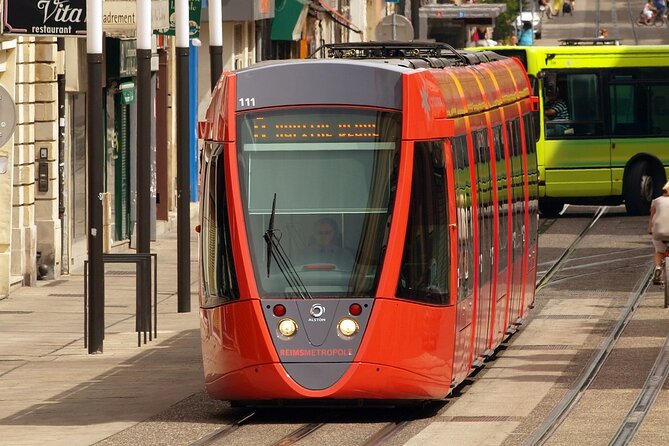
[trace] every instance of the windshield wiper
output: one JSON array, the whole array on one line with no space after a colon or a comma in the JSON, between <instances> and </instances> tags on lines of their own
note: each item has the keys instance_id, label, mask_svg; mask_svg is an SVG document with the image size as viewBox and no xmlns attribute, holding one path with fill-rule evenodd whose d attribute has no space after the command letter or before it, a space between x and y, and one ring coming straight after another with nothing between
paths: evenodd
<instances>
[{"instance_id":1,"label":"windshield wiper","mask_svg":"<svg viewBox=\"0 0 669 446\"><path fill-rule=\"evenodd\" d=\"M276 203L276 194L274 194L271 213L268 228L263 237L265 239L267 246L267 277L271 276L270 275L271 262L273 254L273 247L272 238L274 238L274 223Z\"/></svg>"},{"instance_id":2,"label":"windshield wiper","mask_svg":"<svg viewBox=\"0 0 669 446\"><path fill-rule=\"evenodd\" d=\"M274 223L276 208L276 194L274 194L271 213L268 227L263 236L267 246L267 276L270 277L271 263L273 257L280 271L293 292L303 299L312 299L312 297L302 281L280 242L280 238L276 235L281 232L274 229Z\"/></svg>"}]
</instances>

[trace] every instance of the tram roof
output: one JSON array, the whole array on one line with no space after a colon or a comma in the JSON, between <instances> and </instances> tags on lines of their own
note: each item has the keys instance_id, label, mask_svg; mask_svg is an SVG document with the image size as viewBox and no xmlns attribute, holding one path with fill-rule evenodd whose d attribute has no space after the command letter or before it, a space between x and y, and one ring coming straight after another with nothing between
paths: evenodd
<instances>
[{"instance_id":1,"label":"tram roof","mask_svg":"<svg viewBox=\"0 0 669 446\"><path fill-rule=\"evenodd\" d=\"M237 70L239 74L255 70L280 65L293 65L309 63L344 63L348 65L360 65L378 68L381 63L391 70L394 66L402 72L421 68L440 68L476 65L506 58L492 51L479 51L457 50L449 45L442 43L412 41L406 42L389 41L387 42L361 42L325 45L314 53L323 52L327 57L316 59L296 59L264 61L243 69Z\"/></svg>"},{"instance_id":2,"label":"tram roof","mask_svg":"<svg viewBox=\"0 0 669 446\"><path fill-rule=\"evenodd\" d=\"M225 75L214 90L200 134L209 139L225 141L228 123L218 124L232 113L268 107L323 105L367 106L396 110L405 110L405 89L415 98L439 92L442 97L425 109L434 109L431 117L437 119L462 115L513 102L530 95L529 85L521 80L527 78L521 66L510 58L491 52L478 52L454 49L444 44L393 43L389 44L372 43L336 45L328 48L331 58L319 59L268 61ZM234 76L236 100L230 102L226 96L228 76ZM416 73L407 80L408 84L403 81L404 75ZM422 70L432 75L423 77Z\"/></svg>"}]
</instances>

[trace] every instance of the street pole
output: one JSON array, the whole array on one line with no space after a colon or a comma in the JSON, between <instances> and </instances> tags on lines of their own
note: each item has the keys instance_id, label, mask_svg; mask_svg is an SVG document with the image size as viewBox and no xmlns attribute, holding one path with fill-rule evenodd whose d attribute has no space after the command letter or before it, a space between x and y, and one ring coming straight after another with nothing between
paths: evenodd
<instances>
[{"instance_id":1,"label":"street pole","mask_svg":"<svg viewBox=\"0 0 669 446\"><path fill-rule=\"evenodd\" d=\"M88 254L89 274L87 295L89 299L88 326L88 354L103 353L105 292L104 285L102 201L104 170L104 149L102 93L102 52L103 48L102 29L102 0L87 0L87 75L88 92L86 97L88 122L87 147L87 156L88 160L87 177Z\"/></svg>"},{"instance_id":2,"label":"street pole","mask_svg":"<svg viewBox=\"0 0 669 446\"><path fill-rule=\"evenodd\" d=\"M138 254L150 254L151 216L151 133L153 124L152 120L151 61L152 46L151 41L152 30L151 15L151 0L137 0L137 112L137 199L136 250ZM146 310L146 303L150 301L151 286L150 281L150 272L142 268L138 268L136 275L136 286L141 290L142 302L141 312L139 331L147 331L148 318L150 310Z\"/></svg>"},{"instance_id":3,"label":"street pole","mask_svg":"<svg viewBox=\"0 0 669 446\"><path fill-rule=\"evenodd\" d=\"M413 26L414 32L414 39L420 39L420 32L419 28L420 24L419 12L420 6L420 0L411 0L411 21Z\"/></svg>"},{"instance_id":4,"label":"street pole","mask_svg":"<svg viewBox=\"0 0 669 446\"><path fill-rule=\"evenodd\" d=\"M189 149L189 29L188 25L189 17L189 9L188 0L176 0L175 5L176 18L175 23L176 48L177 106L176 124L177 132L177 272L178 276L177 285L178 312L190 312L190 218Z\"/></svg>"},{"instance_id":5,"label":"street pole","mask_svg":"<svg viewBox=\"0 0 669 446\"><path fill-rule=\"evenodd\" d=\"M222 9L221 0L210 0L208 10L209 8L210 52L210 73L211 89L213 90L222 72L222 41L223 37L222 32Z\"/></svg>"}]
</instances>

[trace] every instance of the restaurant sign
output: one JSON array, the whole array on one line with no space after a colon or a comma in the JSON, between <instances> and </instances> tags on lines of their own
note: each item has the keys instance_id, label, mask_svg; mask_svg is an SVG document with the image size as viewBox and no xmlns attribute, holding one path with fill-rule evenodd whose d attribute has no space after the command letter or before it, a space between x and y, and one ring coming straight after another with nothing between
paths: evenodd
<instances>
[{"instance_id":1,"label":"restaurant sign","mask_svg":"<svg viewBox=\"0 0 669 446\"><path fill-rule=\"evenodd\" d=\"M13 34L67 36L86 36L86 0L3 0L5 4L3 22L3 32ZM133 37L136 29L137 0L107 0L102 2L103 6L103 31L116 36ZM168 0L152 0L151 5L152 26L155 31L167 29L169 25L169 15Z\"/></svg>"},{"instance_id":2,"label":"restaurant sign","mask_svg":"<svg viewBox=\"0 0 669 446\"><path fill-rule=\"evenodd\" d=\"M5 0L3 24L3 32L17 34L42 35L86 35L86 0Z\"/></svg>"}]
</instances>

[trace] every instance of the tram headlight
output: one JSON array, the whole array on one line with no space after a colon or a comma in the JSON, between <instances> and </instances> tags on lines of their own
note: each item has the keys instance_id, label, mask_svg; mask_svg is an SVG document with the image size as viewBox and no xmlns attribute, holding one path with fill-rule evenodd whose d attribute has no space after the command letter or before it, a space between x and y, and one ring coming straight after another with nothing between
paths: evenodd
<instances>
[{"instance_id":1,"label":"tram headlight","mask_svg":"<svg viewBox=\"0 0 669 446\"><path fill-rule=\"evenodd\" d=\"M286 337L292 337L296 332L298 327L296 322L290 318L286 318L281 320L278 325L278 329L281 334Z\"/></svg>"},{"instance_id":2,"label":"tram headlight","mask_svg":"<svg viewBox=\"0 0 669 446\"><path fill-rule=\"evenodd\" d=\"M349 337L354 335L359 331L359 326L357 322L353 319L349 318L343 318L338 324L337 328L342 335Z\"/></svg>"}]
</instances>

